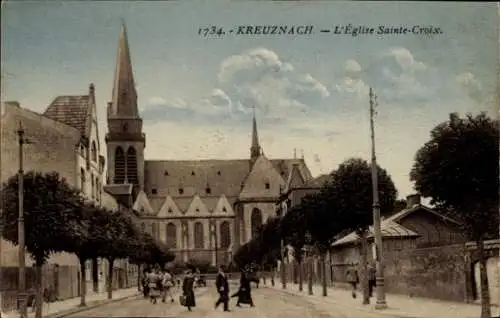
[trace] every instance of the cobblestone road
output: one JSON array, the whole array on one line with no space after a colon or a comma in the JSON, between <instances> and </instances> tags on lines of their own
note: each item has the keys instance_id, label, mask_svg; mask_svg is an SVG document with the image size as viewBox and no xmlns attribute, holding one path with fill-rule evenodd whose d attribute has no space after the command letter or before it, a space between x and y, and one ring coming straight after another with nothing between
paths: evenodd
<instances>
[{"instance_id":1,"label":"cobblestone road","mask_svg":"<svg viewBox=\"0 0 500 318\"><path fill-rule=\"evenodd\" d=\"M213 287L209 286L207 290L203 290L197 298L197 306L191 313L177 303L171 304L151 304L144 298L128 300L107 305L68 316L68 318L113 317L146 317L207 318L228 317L249 318L253 317L272 318L359 318L360 312L355 311L351 312L345 308L326 308L308 300L307 297L286 294L276 290L265 288L253 289L253 295L255 304L254 308L244 306L241 308L235 307L235 299L232 299L230 306L231 312L227 313L223 312L221 307L215 311L214 307L214 303L217 297ZM382 314L371 313L360 313L364 318L396 317Z\"/></svg>"}]
</instances>

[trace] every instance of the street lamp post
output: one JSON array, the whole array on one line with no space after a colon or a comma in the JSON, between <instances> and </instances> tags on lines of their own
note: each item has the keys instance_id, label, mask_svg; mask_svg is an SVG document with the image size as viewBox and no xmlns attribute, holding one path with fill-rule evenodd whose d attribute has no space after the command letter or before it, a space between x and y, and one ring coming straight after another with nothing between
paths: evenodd
<instances>
[{"instance_id":1,"label":"street lamp post","mask_svg":"<svg viewBox=\"0 0 500 318\"><path fill-rule=\"evenodd\" d=\"M27 318L27 306L26 302L27 298L26 290L25 269L25 234L23 201L24 187L23 183L24 179L23 164L23 146L26 141L24 135L24 130L20 122L17 133L19 138L19 161L18 184L18 227L19 259L18 296L20 315L21 318Z\"/></svg>"},{"instance_id":2,"label":"street lamp post","mask_svg":"<svg viewBox=\"0 0 500 318\"><path fill-rule=\"evenodd\" d=\"M375 144L375 136L374 121L376 98L371 87L370 88L369 96L370 98L370 117L371 139L371 173L372 179L373 201L373 222L375 241L376 280L376 300L375 309L383 309L387 308L387 303L385 297L385 286L383 260L383 250L381 229L380 210L378 186L378 175L376 159Z\"/></svg>"}]
</instances>

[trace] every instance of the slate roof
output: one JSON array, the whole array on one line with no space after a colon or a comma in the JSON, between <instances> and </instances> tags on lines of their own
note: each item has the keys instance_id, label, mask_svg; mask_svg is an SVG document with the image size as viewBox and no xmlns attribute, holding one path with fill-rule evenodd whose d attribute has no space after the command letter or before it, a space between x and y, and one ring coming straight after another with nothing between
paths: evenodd
<instances>
[{"instance_id":1,"label":"slate roof","mask_svg":"<svg viewBox=\"0 0 500 318\"><path fill-rule=\"evenodd\" d=\"M228 201L232 205L240 195L243 186L250 172L251 164L250 159L235 159L231 160L145 160L145 191L148 195L153 210L158 213L167 196L170 196L180 210L186 212L194 196L198 194L209 211L214 210L221 195L225 195ZM266 170L258 173L263 176L270 173L269 169L275 169L274 173L280 176L284 179L288 178L294 164L298 164L297 168L305 180L312 180L312 176L303 159L266 159L269 163ZM206 187L210 187L210 194L206 192ZM157 194L151 193L154 188ZM182 187L182 194L178 191Z\"/></svg>"},{"instance_id":2,"label":"slate roof","mask_svg":"<svg viewBox=\"0 0 500 318\"><path fill-rule=\"evenodd\" d=\"M278 197L280 193L280 189L284 186L285 182L284 179L274 166L272 162L263 155L261 155L256 161L251 171L245 180L244 185L239 197L243 199L258 198L269 198ZM268 182L269 188L265 187Z\"/></svg>"},{"instance_id":3,"label":"slate roof","mask_svg":"<svg viewBox=\"0 0 500 318\"><path fill-rule=\"evenodd\" d=\"M89 109L90 95L78 95L74 96L57 96L46 110L43 115L52 119L63 123L79 130L82 135L86 136L87 121L89 114L90 107Z\"/></svg>"},{"instance_id":4,"label":"slate roof","mask_svg":"<svg viewBox=\"0 0 500 318\"><path fill-rule=\"evenodd\" d=\"M131 184L111 184L109 185L105 185L104 188L105 191L112 195L128 195L132 194L133 185Z\"/></svg>"},{"instance_id":5,"label":"slate roof","mask_svg":"<svg viewBox=\"0 0 500 318\"><path fill-rule=\"evenodd\" d=\"M420 236L420 235L409 229L393 221L387 219L381 222L381 227L382 237L416 237ZM358 240L359 236L355 232L351 232L351 233L334 242L331 246L338 246L354 242ZM368 238L373 237L373 228L374 227L370 226L369 231Z\"/></svg>"},{"instance_id":6,"label":"slate roof","mask_svg":"<svg viewBox=\"0 0 500 318\"><path fill-rule=\"evenodd\" d=\"M386 219L382 220L381 224L381 228L383 237L410 237L419 236L419 234L414 232L399 224L398 222L410 214L420 210L433 214L442 219L446 221L451 223L458 224L458 222L440 214L430 208L420 204L417 204L413 206L405 209L393 215ZM356 241L359 237L355 232L351 232L351 233L334 242L331 246L337 246L349 243ZM373 237L373 227L371 226L369 227L370 233L368 237Z\"/></svg>"}]
</instances>

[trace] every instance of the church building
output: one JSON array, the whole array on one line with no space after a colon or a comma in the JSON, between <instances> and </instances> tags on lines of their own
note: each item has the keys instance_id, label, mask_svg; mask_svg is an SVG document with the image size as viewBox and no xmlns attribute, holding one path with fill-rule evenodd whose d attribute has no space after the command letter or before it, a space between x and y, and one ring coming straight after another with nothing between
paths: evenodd
<instances>
[{"instance_id":1,"label":"church building","mask_svg":"<svg viewBox=\"0 0 500 318\"><path fill-rule=\"evenodd\" d=\"M209 261L213 264L227 264L238 247L251 239L258 229L269 217L276 216L276 202L285 188L293 170L294 176L298 173L304 182L313 181L312 176L303 158L270 159L265 156L260 145L255 115L253 119L249 153L249 157L235 160L218 159L204 160L145 160L146 136L143 132L143 122L138 110L137 97L126 30L124 25L121 30L112 97L112 101L108 103L107 114L108 131L105 138L107 151L107 184L104 189L117 198L131 198L134 208L138 213L142 227L160 240L165 242L175 253L178 261L197 259Z\"/></svg>"}]
</instances>

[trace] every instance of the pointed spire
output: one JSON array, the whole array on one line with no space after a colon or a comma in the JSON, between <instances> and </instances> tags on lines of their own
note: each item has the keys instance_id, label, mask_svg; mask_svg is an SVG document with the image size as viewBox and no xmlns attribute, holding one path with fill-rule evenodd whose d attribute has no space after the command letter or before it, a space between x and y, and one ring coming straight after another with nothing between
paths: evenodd
<instances>
[{"instance_id":1,"label":"pointed spire","mask_svg":"<svg viewBox=\"0 0 500 318\"><path fill-rule=\"evenodd\" d=\"M112 101L110 115L120 117L138 117L137 96L134 79L128 42L126 27L124 22L122 19L122 25L118 49L115 74Z\"/></svg>"},{"instance_id":2,"label":"pointed spire","mask_svg":"<svg viewBox=\"0 0 500 318\"><path fill-rule=\"evenodd\" d=\"M256 119L255 110L255 106L253 106L253 119L252 136L252 140L250 152L251 152L251 159L255 159L261 155L261 149L258 136Z\"/></svg>"},{"instance_id":3,"label":"pointed spire","mask_svg":"<svg viewBox=\"0 0 500 318\"><path fill-rule=\"evenodd\" d=\"M293 151L293 159L296 159L297 157L296 148L294 148Z\"/></svg>"}]
</instances>

